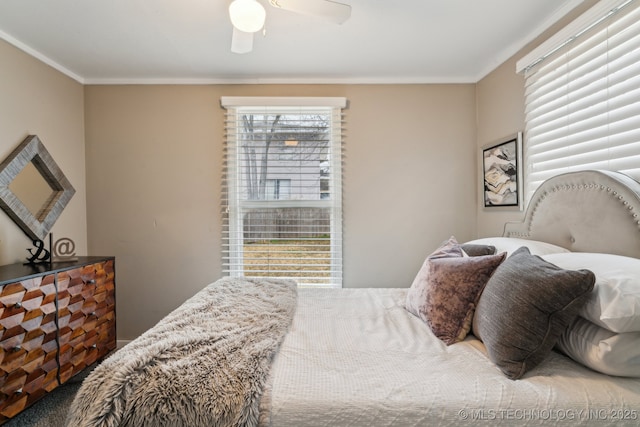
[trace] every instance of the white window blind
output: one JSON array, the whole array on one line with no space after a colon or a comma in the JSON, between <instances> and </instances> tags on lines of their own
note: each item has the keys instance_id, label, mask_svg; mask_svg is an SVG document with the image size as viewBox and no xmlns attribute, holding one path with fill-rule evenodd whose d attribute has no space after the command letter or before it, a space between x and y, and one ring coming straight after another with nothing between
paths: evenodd
<instances>
[{"instance_id":1,"label":"white window blind","mask_svg":"<svg viewBox=\"0 0 640 427\"><path fill-rule=\"evenodd\" d=\"M576 170L595 169L618 170L640 179L640 8L637 1L608 0L599 4L596 12L586 12L591 22L586 22L584 17L579 18L580 27L549 55L542 58L529 56L532 65L525 71L525 131L524 135L525 177L525 196L527 201L542 181L558 174Z\"/></svg>"},{"instance_id":2,"label":"white window blind","mask_svg":"<svg viewBox=\"0 0 640 427\"><path fill-rule=\"evenodd\" d=\"M297 280L299 285L342 287L342 110L346 105L345 98L260 98L222 97L221 103L226 110L223 197L223 273L233 276L288 278Z\"/></svg>"}]
</instances>

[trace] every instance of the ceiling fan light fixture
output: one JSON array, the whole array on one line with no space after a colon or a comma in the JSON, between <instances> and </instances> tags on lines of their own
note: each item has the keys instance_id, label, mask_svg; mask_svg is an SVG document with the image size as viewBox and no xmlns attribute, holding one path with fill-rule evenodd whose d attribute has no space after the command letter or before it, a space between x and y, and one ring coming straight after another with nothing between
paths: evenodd
<instances>
[{"instance_id":1,"label":"ceiling fan light fixture","mask_svg":"<svg viewBox=\"0 0 640 427\"><path fill-rule=\"evenodd\" d=\"M257 32L264 27L266 16L266 12L263 6L255 0L234 0L229 6L229 16L234 27L241 31L249 33Z\"/></svg>"}]
</instances>

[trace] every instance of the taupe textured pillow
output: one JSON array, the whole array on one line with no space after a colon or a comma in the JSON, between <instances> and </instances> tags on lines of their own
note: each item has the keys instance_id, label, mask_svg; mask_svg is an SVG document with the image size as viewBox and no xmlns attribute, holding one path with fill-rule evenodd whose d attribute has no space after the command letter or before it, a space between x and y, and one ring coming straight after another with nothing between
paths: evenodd
<instances>
[{"instance_id":1,"label":"taupe textured pillow","mask_svg":"<svg viewBox=\"0 0 640 427\"><path fill-rule=\"evenodd\" d=\"M407 310L427 323L437 337L449 345L464 339L470 329L470 324L477 301L487 281L497 266L504 260L505 254L493 256L464 257L461 247L453 236L448 241L444 243L426 259L408 291L405 306Z\"/></svg>"},{"instance_id":2,"label":"taupe textured pillow","mask_svg":"<svg viewBox=\"0 0 640 427\"><path fill-rule=\"evenodd\" d=\"M429 270L429 266L427 262L430 259L450 257L463 257L462 249L453 235L449 240L445 242L437 249L426 258L421 268L417 274L407 294L405 304L405 308L411 313L422 318L420 314L421 308L424 304L426 300L426 285L428 280Z\"/></svg>"},{"instance_id":3,"label":"taupe textured pillow","mask_svg":"<svg viewBox=\"0 0 640 427\"><path fill-rule=\"evenodd\" d=\"M463 340L470 330L475 307L487 282L495 270L506 257L506 252L496 255L489 255L483 256L427 259L429 274L426 286L426 300L420 308L420 317L426 322L437 337L448 345L450 345Z\"/></svg>"},{"instance_id":4,"label":"taupe textured pillow","mask_svg":"<svg viewBox=\"0 0 640 427\"><path fill-rule=\"evenodd\" d=\"M473 333L484 342L490 358L508 378L517 379L536 366L548 356L560 335L574 319L580 309L586 302L595 283L595 276L590 270L565 270L545 261L540 257L532 255L525 246L517 250L500 265L489 280L479 300L473 320Z\"/></svg>"}]
</instances>

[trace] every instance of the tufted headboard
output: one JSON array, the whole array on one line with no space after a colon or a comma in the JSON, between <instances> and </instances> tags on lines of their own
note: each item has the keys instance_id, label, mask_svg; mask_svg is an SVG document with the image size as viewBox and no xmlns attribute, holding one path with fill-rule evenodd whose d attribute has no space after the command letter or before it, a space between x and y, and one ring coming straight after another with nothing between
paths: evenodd
<instances>
[{"instance_id":1,"label":"tufted headboard","mask_svg":"<svg viewBox=\"0 0 640 427\"><path fill-rule=\"evenodd\" d=\"M640 258L640 183L622 173L599 170L589 170L558 175L547 180L537 189L529 203L523 222L510 222L505 225L503 236L516 237L549 242L577 252L591 252L616 254Z\"/></svg>"}]
</instances>

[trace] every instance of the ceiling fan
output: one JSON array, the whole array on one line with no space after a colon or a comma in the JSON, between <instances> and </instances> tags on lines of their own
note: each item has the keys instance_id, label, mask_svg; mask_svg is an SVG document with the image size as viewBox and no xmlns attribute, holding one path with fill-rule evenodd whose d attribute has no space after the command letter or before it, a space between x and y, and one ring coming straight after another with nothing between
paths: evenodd
<instances>
[{"instance_id":1,"label":"ceiling fan","mask_svg":"<svg viewBox=\"0 0 640 427\"><path fill-rule=\"evenodd\" d=\"M266 17L266 12L263 6L256 0L233 0L229 7L229 13L233 28L231 51L239 54L251 52L253 46L253 34L264 28ZM313 16L338 24L345 22L351 16L351 6L330 0L268 0L271 6L301 14Z\"/></svg>"}]
</instances>

